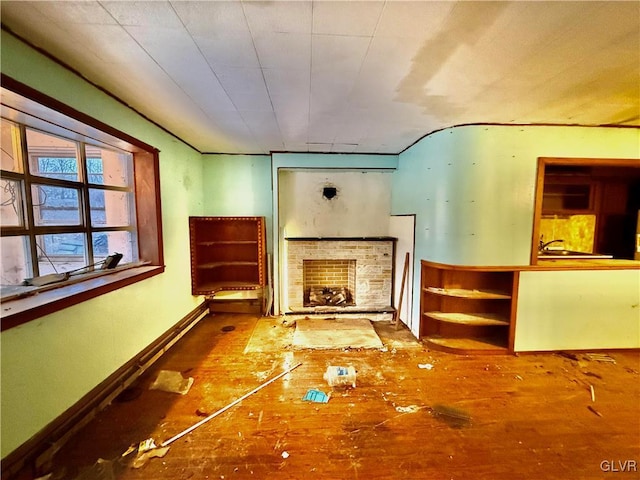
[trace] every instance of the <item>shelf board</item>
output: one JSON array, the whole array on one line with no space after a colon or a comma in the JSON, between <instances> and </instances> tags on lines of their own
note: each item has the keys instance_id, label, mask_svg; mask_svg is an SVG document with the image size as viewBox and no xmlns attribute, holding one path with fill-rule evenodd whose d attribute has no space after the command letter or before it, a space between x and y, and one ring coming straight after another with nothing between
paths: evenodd
<instances>
[{"instance_id":1,"label":"shelf board","mask_svg":"<svg viewBox=\"0 0 640 480\"><path fill-rule=\"evenodd\" d=\"M510 295L500 291L483 289L453 289L433 287L426 287L424 290L429 293L445 296L474 299L502 299L507 300L511 298Z\"/></svg>"},{"instance_id":2,"label":"shelf board","mask_svg":"<svg viewBox=\"0 0 640 480\"><path fill-rule=\"evenodd\" d=\"M201 241L197 242L197 245L202 246L227 245L256 245L258 242L254 240L218 240L216 241Z\"/></svg>"},{"instance_id":3,"label":"shelf board","mask_svg":"<svg viewBox=\"0 0 640 480\"><path fill-rule=\"evenodd\" d=\"M435 311L425 312L424 315L439 321L450 323L477 326L509 326L509 321L504 316L493 313L454 313Z\"/></svg>"},{"instance_id":4,"label":"shelf board","mask_svg":"<svg viewBox=\"0 0 640 480\"><path fill-rule=\"evenodd\" d=\"M254 282L232 281L219 281L217 282L207 282L194 286L193 290L197 294L201 294L206 295L222 291L254 290L263 288L260 284Z\"/></svg>"},{"instance_id":5,"label":"shelf board","mask_svg":"<svg viewBox=\"0 0 640 480\"><path fill-rule=\"evenodd\" d=\"M491 338L450 338L433 335L423 338L426 344L436 350L446 351L451 353L470 354L507 354L508 350L506 346L506 342L499 339Z\"/></svg>"},{"instance_id":6,"label":"shelf board","mask_svg":"<svg viewBox=\"0 0 640 480\"><path fill-rule=\"evenodd\" d=\"M213 262L197 265L197 269L213 269L228 266L257 266L259 262L239 261L222 261L220 262Z\"/></svg>"}]
</instances>

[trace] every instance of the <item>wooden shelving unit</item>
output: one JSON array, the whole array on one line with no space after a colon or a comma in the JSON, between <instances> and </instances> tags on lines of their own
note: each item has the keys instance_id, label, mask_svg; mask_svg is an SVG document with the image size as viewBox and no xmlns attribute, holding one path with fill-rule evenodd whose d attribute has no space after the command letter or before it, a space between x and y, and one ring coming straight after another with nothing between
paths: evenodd
<instances>
[{"instance_id":1,"label":"wooden shelving unit","mask_svg":"<svg viewBox=\"0 0 640 480\"><path fill-rule=\"evenodd\" d=\"M497 267L470 267L446 265L426 261L422 261L421 286L421 319L420 334L426 344L435 349L466 354L486 354L507 353L513 351L513 328L515 313L518 272Z\"/></svg>"},{"instance_id":2,"label":"wooden shelving unit","mask_svg":"<svg viewBox=\"0 0 640 480\"><path fill-rule=\"evenodd\" d=\"M191 255L192 289L193 295L211 295L222 290L250 290L262 288L266 283L266 267L265 226L264 217L189 217Z\"/></svg>"}]
</instances>

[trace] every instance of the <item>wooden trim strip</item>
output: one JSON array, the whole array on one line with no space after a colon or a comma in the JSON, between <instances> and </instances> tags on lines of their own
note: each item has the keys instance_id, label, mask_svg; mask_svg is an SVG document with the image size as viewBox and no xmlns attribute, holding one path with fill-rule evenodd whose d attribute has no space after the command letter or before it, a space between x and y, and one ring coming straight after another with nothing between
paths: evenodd
<instances>
[{"instance_id":1,"label":"wooden trim strip","mask_svg":"<svg viewBox=\"0 0 640 480\"><path fill-rule=\"evenodd\" d=\"M34 468L38 465L42 465L51 459L67 440L110 403L123 391L127 388L185 334L203 318L209 311L207 302L202 302L161 336L90 391L75 404L2 460L1 469L2 478L10 479L28 464L33 462Z\"/></svg>"},{"instance_id":2,"label":"wooden trim strip","mask_svg":"<svg viewBox=\"0 0 640 480\"><path fill-rule=\"evenodd\" d=\"M527 271L596 270L640 270L640 261L635 260L613 259L596 259L592 260L588 259L570 260L558 259L560 260L543 260L535 265L514 265L510 266L494 265L477 266L475 265L457 265L445 264L422 259L420 265L450 270L495 271L510 271L514 272Z\"/></svg>"}]
</instances>

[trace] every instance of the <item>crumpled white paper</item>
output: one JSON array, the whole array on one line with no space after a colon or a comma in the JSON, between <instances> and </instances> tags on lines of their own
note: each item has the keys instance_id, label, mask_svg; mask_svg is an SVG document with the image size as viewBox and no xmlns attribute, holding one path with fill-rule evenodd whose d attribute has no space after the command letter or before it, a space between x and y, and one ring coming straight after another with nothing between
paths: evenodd
<instances>
[{"instance_id":1,"label":"crumpled white paper","mask_svg":"<svg viewBox=\"0 0 640 480\"><path fill-rule=\"evenodd\" d=\"M185 379L180 372L175 371L161 370L153 384L150 386L150 390L159 390L172 393L178 393L186 396L194 381L192 377Z\"/></svg>"}]
</instances>

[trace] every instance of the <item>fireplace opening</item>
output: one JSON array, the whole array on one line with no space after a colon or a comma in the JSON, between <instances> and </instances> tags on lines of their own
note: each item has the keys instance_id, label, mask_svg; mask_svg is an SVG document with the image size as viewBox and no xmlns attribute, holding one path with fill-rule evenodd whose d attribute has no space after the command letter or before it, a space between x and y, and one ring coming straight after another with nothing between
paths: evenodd
<instances>
[{"instance_id":1,"label":"fireplace opening","mask_svg":"<svg viewBox=\"0 0 640 480\"><path fill-rule=\"evenodd\" d=\"M324 260L303 260L303 307L328 306L345 307L355 305L355 284L356 260L332 260L326 259Z\"/></svg>"}]
</instances>

